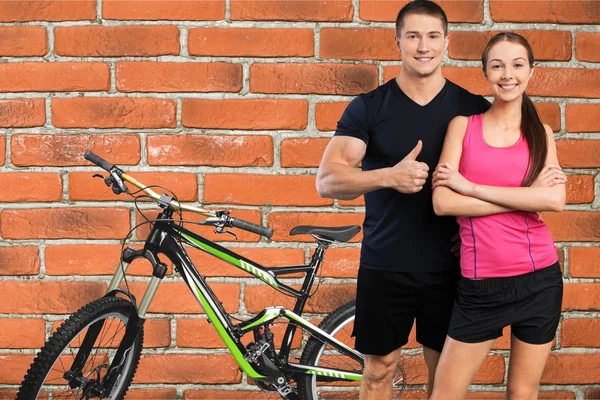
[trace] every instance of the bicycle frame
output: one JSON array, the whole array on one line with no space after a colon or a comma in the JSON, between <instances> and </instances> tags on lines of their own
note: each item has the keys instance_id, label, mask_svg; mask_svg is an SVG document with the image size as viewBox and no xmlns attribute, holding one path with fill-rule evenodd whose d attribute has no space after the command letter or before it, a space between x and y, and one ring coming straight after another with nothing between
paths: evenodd
<instances>
[{"instance_id":1,"label":"bicycle frame","mask_svg":"<svg viewBox=\"0 0 600 400\"><path fill-rule=\"evenodd\" d=\"M289 363L288 358L297 326L301 327L320 340L361 363L363 359L362 355L301 317L302 312L308 298L317 272L329 243L320 241L309 265L267 268L186 229L174 223L172 217L172 210L167 208L158 216L142 250L126 249L123 254L123 269L117 268L107 292L107 296L115 295L122 290L118 288L128 265L137 258L147 258L154 267L153 276L139 305L138 312L140 322L130 321L134 330L143 323L147 310L166 271L166 265L159 261L158 254L164 254L172 263L190 289L242 371L255 380L269 382L273 381L259 366L246 360L247 350L240 340L243 335L278 318L285 318L289 320L278 357L281 368L277 368L289 374L315 374L318 380L330 381L335 380L357 381L363 379L361 374L340 370ZM250 320L234 325L218 299L194 265L180 241L205 252L245 271L274 288L297 299L293 311L288 310L283 307L268 307ZM301 289L297 290L280 282L278 275L305 272L306 276ZM111 365L111 369L119 364L124 353L134 343L136 331L130 335L130 327L128 323L126 334L128 340L123 340Z\"/></svg>"}]
</instances>

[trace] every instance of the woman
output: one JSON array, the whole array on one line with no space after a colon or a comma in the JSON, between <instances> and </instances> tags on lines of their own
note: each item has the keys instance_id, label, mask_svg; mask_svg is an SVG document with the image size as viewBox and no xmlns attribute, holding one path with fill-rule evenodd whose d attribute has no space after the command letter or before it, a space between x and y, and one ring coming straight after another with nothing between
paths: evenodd
<instances>
[{"instance_id":1,"label":"woman","mask_svg":"<svg viewBox=\"0 0 600 400\"><path fill-rule=\"evenodd\" d=\"M563 288L556 248L547 227L538 217L537 211L560 211L564 208L566 177L559 167L552 130L541 122L533 104L524 91L533 73L533 52L527 40L518 34L506 32L494 36L487 45L482 56L483 71L494 93L494 104L486 113L469 117L456 117L449 125L440 162L433 175L433 202L437 215L456 215L460 226L461 246L461 277L448 335L435 376L435 384L431 399L463 399L496 338L500 337L504 327L511 325L511 353L508 377L508 399L536 399L540 380L559 323Z\"/></svg>"}]
</instances>

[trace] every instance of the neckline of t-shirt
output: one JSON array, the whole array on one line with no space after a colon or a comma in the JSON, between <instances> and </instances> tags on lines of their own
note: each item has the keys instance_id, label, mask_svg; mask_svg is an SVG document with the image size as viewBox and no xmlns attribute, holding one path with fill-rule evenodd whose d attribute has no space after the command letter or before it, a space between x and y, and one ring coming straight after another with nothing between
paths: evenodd
<instances>
[{"instance_id":1,"label":"neckline of t-shirt","mask_svg":"<svg viewBox=\"0 0 600 400\"><path fill-rule=\"evenodd\" d=\"M480 137L483 144L490 148L495 149L503 150L504 149L511 149L520 144L524 138L524 136L522 132L516 142L511 145L507 146L494 146L490 144L485 140L483 128L484 114L480 114L476 117L479 117L479 127Z\"/></svg>"},{"instance_id":2,"label":"neckline of t-shirt","mask_svg":"<svg viewBox=\"0 0 600 400\"><path fill-rule=\"evenodd\" d=\"M450 81L444 77L445 81L444 86L440 90L427 104L423 105L416 102L401 89L395 77L392 82L391 81L392 85L399 94L404 97L416 106L422 109L427 108L439 99L443 93L447 90L450 85Z\"/></svg>"}]
</instances>

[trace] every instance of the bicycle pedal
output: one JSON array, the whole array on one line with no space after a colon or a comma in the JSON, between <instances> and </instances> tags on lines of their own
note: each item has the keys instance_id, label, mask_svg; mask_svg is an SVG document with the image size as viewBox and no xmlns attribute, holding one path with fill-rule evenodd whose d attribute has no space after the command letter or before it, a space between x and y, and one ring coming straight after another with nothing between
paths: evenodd
<instances>
[{"instance_id":1,"label":"bicycle pedal","mask_svg":"<svg viewBox=\"0 0 600 400\"><path fill-rule=\"evenodd\" d=\"M263 341L259 341L258 343L252 344L248 346L248 352L244 357L245 360L249 362L255 362L265 351L269 349L270 346L269 343Z\"/></svg>"}]
</instances>

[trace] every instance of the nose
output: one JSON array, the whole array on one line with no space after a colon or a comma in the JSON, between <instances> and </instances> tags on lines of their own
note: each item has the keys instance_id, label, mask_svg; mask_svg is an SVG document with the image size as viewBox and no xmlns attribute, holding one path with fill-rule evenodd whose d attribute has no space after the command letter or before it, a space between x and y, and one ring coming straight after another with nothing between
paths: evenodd
<instances>
[{"instance_id":1,"label":"nose","mask_svg":"<svg viewBox=\"0 0 600 400\"><path fill-rule=\"evenodd\" d=\"M418 51L421 52L427 52L428 50L428 46L427 39L424 37L422 37L419 41Z\"/></svg>"},{"instance_id":2,"label":"nose","mask_svg":"<svg viewBox=\"0 0 600 400\"><path fill-rule=\"evenodd\" d=\"M512 79L512 69L510 66L506 66L503 70L502 79L505 80L509 80L511 77Z\"/></svg>"}]
</instances>

